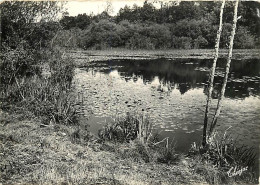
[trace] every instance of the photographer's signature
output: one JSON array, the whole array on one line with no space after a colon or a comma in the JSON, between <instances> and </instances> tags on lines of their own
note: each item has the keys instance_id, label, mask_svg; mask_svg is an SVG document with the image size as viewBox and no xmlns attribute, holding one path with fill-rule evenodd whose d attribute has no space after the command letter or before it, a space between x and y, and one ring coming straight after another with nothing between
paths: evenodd
<instances>
[{"instance_id":1,"label":"photographer's signature","mask_svg":"<svg viewBox=\"0 0 260 185\"><path fill-rule=\"evenodd\" d=\"M244 167L239 169L236 165L235 167L231 167L227 173L229 178L230 177L237 176L238 174L240 177L243 172L248 170L248 167Z\"/></svg>"}]
</instances>

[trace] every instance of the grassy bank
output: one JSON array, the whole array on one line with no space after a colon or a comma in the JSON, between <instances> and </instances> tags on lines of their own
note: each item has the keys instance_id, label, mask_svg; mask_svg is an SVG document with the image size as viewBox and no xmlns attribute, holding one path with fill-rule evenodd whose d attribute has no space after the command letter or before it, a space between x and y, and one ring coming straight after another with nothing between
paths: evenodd
<instances>
[{"instance_id":1,"label":"grassy bank","mask_svg":"<svg viewBox=\"0 0 260 185\"><path fill-rule=\"evenodd\" d=\"M118 59L156 59L160 58L173 59L187 58L202 59L213 59L214 51L213 49L203 49L181 50L134 50L120 49L98 50L89 50L73 49L68 52L72 58L77 59L77 65L83 65L87 62L98 61ZM254 59L252 58L260 59L260 54L259 50L255 49L234 49L233 52L233 59L241 60L242 59ZM228 53L228 49L221 49L219 55L220 59L221 58L227 57Z\"/></svg>"},{"instance_id":2,"label":"grassy bank","mask_svg":"<svg viewBox=\"0 0 260 185\"><path fill-rule=\"evenodd\" d=\"M227 178L227 175L220 171L210 163L206 161L202 161L199 157L190 157L180 154L170 163L163 163L154 157L147 161L145 158L144 148L136 141L128 142L112 142L101 140L89 133L84 126L77 126L73 125L69 126L58 124L43 125L37 118L27 119L22 115L16 114L10 114L0 111L0 143L0 166L1 170L0 183L7 184L111 184L215 184L223 182L223 178ZM249 179L242 181L238 175L237 177L225 179L227 183L243 182L247 183ZM156 156L156 150L151 149L149 155Z\"/></svg>"},{"instance_id":3,"label":"grassy bank","mask_svg":"<svg viewBox=\"0 0 260 185\"><path fill-rule=\"evenodd\" d=\"M149 184L164 183L168 184L177 183L205 182L202 176L198 175L189 167L190 159L182 158L175 166L170 166L165 164L147 163L140 160L135 161L132 157L124 159L121 155L126 151L131 149L131 145L123 144L104 144L98 143L96 139L90 136L84 139L80 138L83 134L77 135L78 127L73 126L51 125L43 127L37 119L29 120L19 120L19 115L11 115L1 112L0 138L1 140L1 183L6 184L15 184L19 183L28 184L68 184L78 184L82 183L87 184Z\"/></svg>"}]
</instances>

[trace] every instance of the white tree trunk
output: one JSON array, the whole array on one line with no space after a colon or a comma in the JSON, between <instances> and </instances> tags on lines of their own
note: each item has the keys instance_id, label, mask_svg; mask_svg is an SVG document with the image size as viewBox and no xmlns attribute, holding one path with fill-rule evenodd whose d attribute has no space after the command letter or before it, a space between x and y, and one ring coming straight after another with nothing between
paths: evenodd
<instances>
[{"instance_id":1,"label":"white tree trunk","mask_svg":"<svg viewBox=\"0 0 260 185\"><path fill-rule=\"evenodd\" d=\"M216 111L210 127L209 136L208 134L209 138L213 132L214 129L217 122L217 120L220 114L220 112L222 105L223 100L226 87L229 71L232 57L233 43L236 30L237 20L237 16L238 6L239 0L236 0L236 2L234 8L234 12L233 23L231 35L229 49L228 57L226 66L224 79L222 87L220 96L218 102Z\"/></svg>"},{"instance_id":2,"label":"white tree trunk","mask_svg":"<svg viewBox=\"0 0 260 185\"><path fill-rule=\"evenodd\" d=\"M208 115L211 104L211 98L213 90L213 85L215 73L216 64L218 59L219 53L219 46L220 40L223 24L223 12L225 5L225 0L223 0L222 3L222 5L220 11L220 15L219 28L217 32L217 36L215 46L215 53L212 67L210 73L209 80L210 78L208 90L206 107L204 120L203 135L202 145L205 147L207 142L207 131L208 119Z\"/></svg>"}]
</instances>

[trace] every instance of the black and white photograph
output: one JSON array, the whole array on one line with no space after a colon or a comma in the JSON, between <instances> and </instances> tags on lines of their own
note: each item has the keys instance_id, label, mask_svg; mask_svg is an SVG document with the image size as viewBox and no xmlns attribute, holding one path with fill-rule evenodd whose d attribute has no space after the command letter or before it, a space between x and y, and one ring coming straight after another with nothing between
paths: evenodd
<instances>
[{"instance_id":1,"label":"black and white photograph","mask_svg":"<svg viewBox=\"0 0 260 185\"><path fill-rule=\"evenodd\" d=\"M156 185L203 184L259 184L260 108L260 0L238 0L118 0L20 1L0 1L0 185L55 185Z\"/></svg>"}]
</instances>

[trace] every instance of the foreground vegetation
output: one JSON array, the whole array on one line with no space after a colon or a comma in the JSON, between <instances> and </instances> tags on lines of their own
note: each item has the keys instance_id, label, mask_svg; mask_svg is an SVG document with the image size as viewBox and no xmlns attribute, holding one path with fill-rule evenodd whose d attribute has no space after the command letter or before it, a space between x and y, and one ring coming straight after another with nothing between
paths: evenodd
<instances>
[{"instance_id":1,"label":"foreground vegetation","mask_svg":"<svg viewBox=\"0 0 260 185\"><path fill-rule=\"evenodd\" d=\"M138 139L130 140L128 142L100 139L92 135L86 130L84 126L66 126L62 124L55 124L43 125L37 117L29 120L24 118L23 114L11 114L1 111L0 131L1 149L0 157L1 175L1 183L6 184L15 184L19 183L26 184L97 184L188 184L204 184L233 183L237 182L246 184L254 182L250 171L243 172L241 176L228 177L227 172L199 155L185 155L176 153L172 147L166 148L166 142L157 142L153 139L154 146L141 144ZM128 120L127 116L124 120Z\"/></svg>"},{"instance_id":2,"label":"foreground vegetation","mask_svg":"<svg viewBox=\"0 0 260 185\"><path fill-rule=\"evenodd\" d=\"M199 175L193 174L192 169L188 166L189 162L184 158L175 166L162 165L154 162L145 163L141 155L135 155L142 150L137 150L138 143L124 144L101 143L94 137L82 137L86 133L82 130L78 131L78 127L58 125L50 125L42 128L37 119L31 121L27 120L20 121L12 115L4 115L1 113L1 157L1 182L5 184L14 184L18 183L29 184L33 183L40 184L60 184L64 183L69 184L95 184L99 183L104 184L140 184L163 183L177 183L202 182L203 178Z\"/></svg>"}]
</instances>

